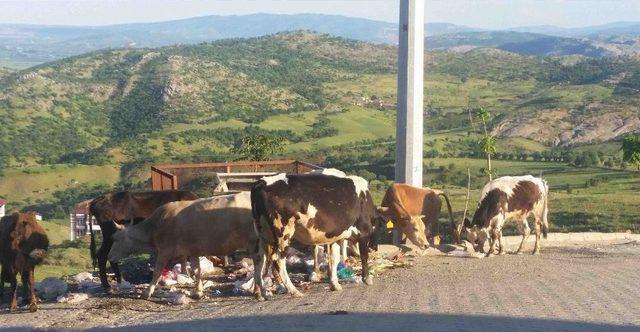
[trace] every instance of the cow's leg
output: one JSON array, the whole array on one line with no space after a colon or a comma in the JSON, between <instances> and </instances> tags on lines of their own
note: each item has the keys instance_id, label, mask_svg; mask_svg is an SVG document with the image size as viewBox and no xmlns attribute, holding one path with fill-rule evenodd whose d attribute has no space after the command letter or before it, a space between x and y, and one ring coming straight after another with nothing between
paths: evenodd
<instances>
[{"instance_id":1,"label":"cow's leg","mask_svg":"<svg viewBox=\"0 0 640 332\"><path fill-rule=\"evenodd\" d=\"M22 292L22 300L20 304L20 306L25 306L30 303L29 302L29 272L27 268L25 271L21 271L20 276L21 274Z\"/></svg>"},{"instance_id":2,"label":"cow's leg","mask_svg":"<svg viewBox=\"0 0 640 332\"><path fill-rule=\"evenodd\" d=\"M29 268L28 277L28 283L30 294L30 299L29 308L30 312L36 312L38 309L37 304L37 300L35 292L35 282L34 267Z\"/></svg>"},{"instance_id":3,"label":"cow's leg","mask_svg":"<svg viewBox=\"0 0 640 332\"><path fill-rule=\"evenodd\" d=\"M10 280L9 278L11 292L10 311L12 311L13 312L17 310L17 299L18 295L17 284L17 274L14 270L9 276Z\"/></svg>"},{"instance_id":4,"label":"cow's leg","mask_svg":"<svg viewBox=\"0 0 640 332\"><path fill-rule=\"evenodd\" d=\"M541 224L540 220L537 216L535 219L535 226L534 230L535 236L536 237L534 250L532 254L536 255L540 253L540 248L541 228Z\"/></svg>"},{"instance_id":5,"label":"cow's leg","mask_svg":"<svg viewBox=\"0 0 640 332\"><path fill-rule=\"evenodd\" d=\"M304 295L300 291L296 289L289 277L286 267L286 259L282 250L276 249L278 271L282 280L290 295L294 297L301 297Z\"/></svg>"},{"instance_id":6,"label":"cow's leg","mask_svg":"<svg viewBox=\"0 0 640 332\"><path fill-rule=\"evenodd\" d=\"M321 281L320 270L319 253L320 255L320 246L318 245L314 245L314 250L313 254L314 262L314 269L309 278L311 282L319 282Z\"/></svg>"},{"instance_id":7,"label":"cow's leg","mask_svg":"<svg viewBox=\"0 0 640 332\"><path fill-rule=\"evenodd\" d=\"M191 259L192 265L192 267L196 269L194 272L196 279L196 292L195 296L199 299L203 297L204 293L203 291L202 276L199 257L196 257Z\"/></svg>"},{"instance_id":8,"label":"cow's leg","mask_svg":"<svg viewBox=\"0 0 640 332\"><path fill-rule=\"evenodd\" d=\"M359 239L358 243L359 247L359 251L362 265L362 279L365 284L369 285L373 285L373 280L371 274L370 276L370 271L368 262L369 248L369 239Z\"/></svg>"},{"instance_id":9,"label":"cow's leg","mask_svg":"<svg viewBox=\"0 0 640 332\"><path fill-rule=\"evenodd\" d=\"M113 261L109 261L111 267L114 274L116 278L116 282L119 284L123 283L122 282L122 275L117 262Z\"/></svg>"},{"instance_id":10,"label":"cow's leg","mask_svg":"<svg viewBox=\"0 0 640 332\"><path fill-rule=\"evenodd\" d=\"M254 254L254 296L259 300L265 300L267 296L266 291L263 285L263 278L265 271L267 256L265 248L266 245L262 239L260 239L257 245L258 247Z\"/></svg>"},{"instance_id":11,"label":"cow's leg","mask_svg":"<svg viewBox=\"0 0 640 332\"><path fill-rule=\"evenodd\" d=\"M530 229L526 218L522 218L522 219L518 221L517 226L518 230L522 236L522 240L516 252L516 254L521 254L525 244L530 234Z\"/></svg>"},{"instance_id":12,"label":"cow's leg","mask_svg":"<svg viewBox=\"0 0 640 332\"><path fill-rule=\"evenodd\" d=\"M342 290L341 286L339 283L337 275L337 268L340 261L340 243L336 242L329 245L329 252L328 256L330 257L329 261L330 275L330 286L331 290L338 291Z\"/></svg>"},{"instance_id":13,"label":"cow's leg","mask_svg":"<svg viewBox=\"0 0 640 332\"><path fill-rule=\"evenodd\" d=\"M159 252L156 262L152 279L148 289L147 290L144 295L145 299L149 300L153 294L158 283L161 275L164 268L168 263L171 257L167 257L167 255L160 254Z\"/></svg>"},{"instance_id":14,"label":"cow's leg","mask_svg":"<svg viewBox=\"0 0 640 332\"><path fill-rule=\"evenodd\" d=\"M493 227L490 231L490 247L488 252L485 257L490 257L494 255L495 251L496 243L498 242L499 236L499 231L497 228Z\"/></svg>"},{"instance_id":15,"label":"cow's leg","mask_svg":"<svg viewBox=\"0 0 640 332\"><path fill-rule=\"evenodd\" d=\"M187 256L183 256L180 260L181 268L181 273L191 277L191 275L187 268L187 262L188 258ZM193 270L193 267L192 268Z\"/></svg>"},{"instance_id":16,"label":"cow's leg","mask_svg":"<svg viewBox=\"0 0 640 332\"><path fill-rule=\"evenodd\" d=\"M101 284L104 290L107 291L110 289L110 284L109 284L106 270L107 256L110 249L111 245L108 240L104 239L97 253L97 259L98 263L99 273Z\"/></svg>"},{"instance_id":17,"label":"cow's leg","mask_svg":"<svg viewBox=\"0 0 640 332\"><path fill-rule=\"evenodd\" d=\"M498 245L498 254L501 255L505 255L506 253L505 249L504 251L503 235L501 229L499 230Z\"/></svg>"},{"instance_id":18,"label":"cow's leg","mask_svg":"<svg viewBox=\"0 0 640 332\"><path fill-rule=\"evenodd\" d=\"M349 240L345 239L341 241L340 246L340 258L342 262L346 262L348 258L347 251L348 245L348 241Z\"/></svg>"},{"instance_id":19,"label":"cow's leg","mask_svg":"<svg viewBox=\"0 0 640 332\"><path fill-rule=\"evenodd\" d=\"M1 305L3 300L4 294L4 284L6 279L5 277L6 269L0 265L0 303Z\"/></svg>"}]
</instances>

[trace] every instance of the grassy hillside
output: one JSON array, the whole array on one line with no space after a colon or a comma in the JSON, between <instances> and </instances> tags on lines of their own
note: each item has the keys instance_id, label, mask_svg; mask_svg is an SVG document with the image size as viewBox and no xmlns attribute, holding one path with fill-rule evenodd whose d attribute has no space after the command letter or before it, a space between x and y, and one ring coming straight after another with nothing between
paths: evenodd
<instances>
[{"instance_id":1,"label":"grassy hillside","mask_svg":"<svg viewBox=\"0 0 640 332\"><path fill-rule=\"evenodd\" d=\"M396 95L396 48L305 32L294 32L258 38L226 40L203 44L152 49L112 49L73 57L16 72L0 71L0 113L5 125L0 127L0 194L9 200L11 207L37 210L62 219L74 203L110 189L148 189L148 168L151 163L223 161L241 158L232 149L244 136L261 135L283 139L283 150L270 158L299 158L357 173L379 183L373 186L377 196L393 173ZM556 227L570 229L636 229L637 180L621 161L618 139L627 133L640 131L640 96L634 93L640 79L640 61L635 58L584 59L577 57L531 57L493 49L477 49L462 53L435 51L425 53L425 185L451 187L454 193L464 187L466 166L473 169L475 189L487 181L480 172L484 165L478 146L481 128L474 114L481 107L491 111L489 130L498 137L494 166L500 174L543 174L557 193ZM608 185L612 192L599 192Z\"/></svg>"}]
</instances>

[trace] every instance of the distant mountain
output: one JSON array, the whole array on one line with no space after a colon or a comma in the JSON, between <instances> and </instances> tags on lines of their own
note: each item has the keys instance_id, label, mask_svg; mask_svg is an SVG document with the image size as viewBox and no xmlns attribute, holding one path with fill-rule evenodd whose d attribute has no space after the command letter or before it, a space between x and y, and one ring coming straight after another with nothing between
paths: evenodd
<instances>
[{"instance_id":1,"label":"distant mountain","mask_svg":"<svg viewBox=\"0 0 640 332\"><path fill-rule=\"evenodd\" d=\"M470 49L479 47L499 49L523 55L542 56L551 56L578 55L592 57L600 57L623 52L614 52L604 47L604 45L597 45L592 41L586 39L582 39L550 36L536 33L509 31L484 31L482 32L467 32L452 34L447 34L427 37L425 41L427 49L449 49L466 51Z\"/></svg>"},{"instance_id":2,"label":"distant mountain","mask_svg":"<svg viewBox=\"0 0 640 332\"><path fill-rule=\"evenodd\" d=\"M310 30L335 36L376 43L393 45L397 43L397 24L372 20L334 15L312 14L281 15L277 14L251 14L253 15L207 16L162 22L127 24L91 27L85 26L59 26L0 24L0 66L19 68L25 68L37 64L107 48L130 48L159 47L180 44L195 44L222 39L256 37L285 31ZM636 38L640 38L640 22L621 22L582 28L564 28L552 26L519 27L503 31L496 31L440 22L432 22L425 25L426 47L438 49L485 47L500 47L509 43L508 49L520 53L518 43L524 43L522 54L546 55L551 54L578 54L588 56L601 53L592 49L606 49L605 54L625 54L637 52ZM533 40L550 36L561 38L577 38L579 40L545 39L535 42ZM537 51L531 47L544 46L543 50Z\"/></svg>"},{"instance_id":3,"label":"distant mountain","mask_svg":"<svg viewBox=\"0 0 640 332\"><path fill-rule=\"evenodd\" d=\"M159 47L178 44L194 44L222 39L256 37L286 31L309 30L357 40L388 44L397 44L397 24L358 18L333 15L311 14L283 15L271 14L255 14L238 16L206 16L165 22L130 24L90 27L22 25L10 24L0 25L0 64L19 68L106 48L141 47ZM427 23L425 28L428 35L475 31L479 29L447 23Z\"/></svg>"}]
</instances>

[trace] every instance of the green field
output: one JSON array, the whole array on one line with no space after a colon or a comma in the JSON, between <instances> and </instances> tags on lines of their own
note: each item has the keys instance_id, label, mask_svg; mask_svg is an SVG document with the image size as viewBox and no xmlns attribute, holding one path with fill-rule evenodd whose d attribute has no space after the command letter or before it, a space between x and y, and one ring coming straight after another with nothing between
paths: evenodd
<instances>
[{"instance_id":1,"label":"green field","mask_svg":"<svg viewBox=\"0 0 640 332\"><path fill-rule=\"evenodd\" d=\"M119 180L119 167L114 165L97 166L73 165L48 165L6 170L4 176L0 177L0 195L10 202L20 202L28 199L31 201L50 198L53 192L60 191L76 186L83 183L99 183L111 185L115 183Z\"/></svg>"}]
</instances>

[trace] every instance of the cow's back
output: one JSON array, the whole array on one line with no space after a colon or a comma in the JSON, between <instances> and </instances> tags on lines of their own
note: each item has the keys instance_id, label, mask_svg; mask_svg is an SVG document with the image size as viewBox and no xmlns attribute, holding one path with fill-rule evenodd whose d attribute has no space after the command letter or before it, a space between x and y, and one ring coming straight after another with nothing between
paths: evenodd
<instances>
[{"instance_id":1,"label":"cow's back","mask_svg":"<svg viewBox=\"0 0 640 332\"><path fill-rule=\"evenodd\" d=\"M203 252L214 255L225 255L233 253L237 248L246 248L247 244L257 242L257 236L254 231L250 197L248 191L235 194L218 196L190 201L171 202L161 207L157 212L162 214L159 219L153 235L154 243L163 243L172 247L182 255L188 255L192 252Z\"/></svg>"},{"instance_id":2,"label":"cow's back","mask_svg":"<svg viewBox=\"0 0 640 332\"><path fill-rule=\"evenodd\" d=\"M383 201L382 206L392 209L392 212L398 214L398 217L405 218L418 215L425 215L429 219L438 218L442 204L436 193L432 190L427 188L417 188L409 185L397 183L393 183L386 192ZM403 209L397 208L400 203ZM407 213L410 215L405 215Z\"/></svg>"}]
</instances>

